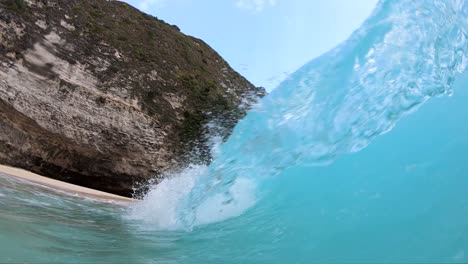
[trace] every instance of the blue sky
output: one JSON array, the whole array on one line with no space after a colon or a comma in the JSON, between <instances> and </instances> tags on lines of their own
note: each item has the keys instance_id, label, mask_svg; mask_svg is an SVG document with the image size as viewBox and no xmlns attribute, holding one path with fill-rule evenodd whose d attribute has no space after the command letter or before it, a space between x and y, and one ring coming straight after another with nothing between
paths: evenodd
<instances>
[{"instance_id":1,"label":"blue sky","mask_svg":"<svg viewBox=\"0 0 468 264\"><path fill-rule=\"evenodd\" d=\"M276 86L285 77L287 73L291 73L312 59L332 48L347 38L367 18L378 0L200 0L124 0L130 4L169 23L179 26L182 32L202 39L224 57L232 67L256 85L266 87L269 91Z\"/></svg>"}]
</instances>

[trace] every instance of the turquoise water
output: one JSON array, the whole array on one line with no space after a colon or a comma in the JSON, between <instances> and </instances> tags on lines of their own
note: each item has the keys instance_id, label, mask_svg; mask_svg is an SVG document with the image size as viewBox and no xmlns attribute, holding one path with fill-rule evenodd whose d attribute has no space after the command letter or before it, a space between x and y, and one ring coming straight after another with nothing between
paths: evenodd
<instances>
[{"instance_id":1,"label":"turquoise water","mask_svg":"<svg viewBox=\"0 0 468 264\"><path fill-rule=\"evenodd\" d=\"M0 262L211 263L455 263L468 262L468 202L465 195L468 188L468 103L468 75L465 71L468 61L468 3L462 0L430 1L389 0L380 2L370 18L346 42L301 68L262 101L240 122L227 142L213 145L214 161L209 167L192 166L153 187L143 201L131 206L105 203L78 197L71 197L0 175Z\"/></svg>"}]
</instances>

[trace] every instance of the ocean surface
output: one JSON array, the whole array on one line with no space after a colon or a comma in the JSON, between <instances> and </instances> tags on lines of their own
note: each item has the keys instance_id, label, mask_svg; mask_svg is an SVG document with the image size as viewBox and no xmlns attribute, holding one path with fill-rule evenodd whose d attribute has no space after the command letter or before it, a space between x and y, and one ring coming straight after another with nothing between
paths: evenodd
<instances>
[{"instance_id":1,"label":"ocean surface","mask_svg":"<svg viewBox=\"0 0 468 264\"><path fill-rule=\"evenodd\" d=\"M366 21L347 41L299 69L270 94L261 100L237 126L229 139L222 144L212 134L214 160L210 166L191 166L154 186L141 202L131 205L106 203L87 198L71 196L0 174L0 262L5 263L271 263L467 263L468 259L468 75L468 0L382 0Z\"/></svg>"}]
</instances>

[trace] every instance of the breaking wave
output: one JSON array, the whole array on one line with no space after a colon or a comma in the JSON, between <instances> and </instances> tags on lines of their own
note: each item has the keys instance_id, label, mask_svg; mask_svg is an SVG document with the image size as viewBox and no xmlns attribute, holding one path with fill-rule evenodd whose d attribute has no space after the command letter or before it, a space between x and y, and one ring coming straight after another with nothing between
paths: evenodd
<instances>
[{"instance_id":1,"label":"breaking wave","mask_svg":"<svg viewBox=\"0 0 468 264\"><path fill-rule=\"evenodd\" d=\"M379 2L371 17L344 43L299 69L270 94L261 100L237 126L227 142L218 146L212 164L207 167L193 166L155 186L142 203L132 209L131 217L140 218L162 229L191 229L195 226L224 220L241 214L256 203L272 178L291 167L325 166L331 163L340 155L357 152L368 146L373 139L392 130L401 118L415 111L425 102L433 97L452 94L452 88L456 75L463 72L467 65L468 6L465 0L426 1L390 0Z\"/></svg>"}]
</instances>

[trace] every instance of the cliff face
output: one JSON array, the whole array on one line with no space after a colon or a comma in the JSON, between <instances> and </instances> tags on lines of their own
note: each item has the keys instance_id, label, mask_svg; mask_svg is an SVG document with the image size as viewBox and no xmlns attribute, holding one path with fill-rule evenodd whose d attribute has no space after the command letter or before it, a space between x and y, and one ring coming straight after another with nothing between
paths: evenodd
<instances>
[{"instance_id":1,"label":"cliff face","mask_svg":"<svg viewBox=\"0 0 468 264\"><path fill-rule=\"evenodd\" d=\"M223 120L226 136L256 95L261 97L265 91L255 87L233 70L220 56L201 40L182 34L178 28L141 12L122 2L101 0L0 0L0 163L19 167L60 180L117 194L129 196L136 185L184 164L194 149L198 149L200 161L208 161L203 125L212 120Z\"/></svg>"}]
</instances>

